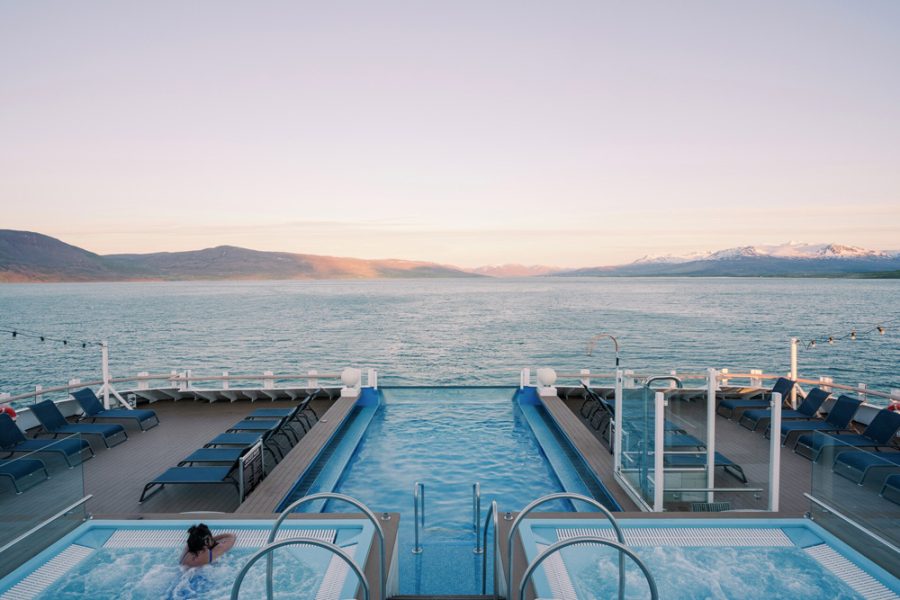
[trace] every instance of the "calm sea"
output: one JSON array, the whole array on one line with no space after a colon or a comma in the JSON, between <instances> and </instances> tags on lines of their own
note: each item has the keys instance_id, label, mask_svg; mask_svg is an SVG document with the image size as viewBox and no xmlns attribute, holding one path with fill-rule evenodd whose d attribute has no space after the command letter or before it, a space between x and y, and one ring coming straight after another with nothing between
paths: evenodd
<instances>
[{"instance_id":1,"label":"calm sea","mask_svg":"<svg viewBox=\"0 0 900 600\"><path fill-rule=\"evenodd\" d=\"M596 333L611 332L619 338L623 366L643 372L702 369L711 366L785 373L789 367L789 337L820 340L816 348L801 348L799 360L801 376L829 375L841 383L865 382L878 389L900 388L900 281L776 279L575 279L539 278L281 282L209 282L82 284L0 284L0 326L35 330L56 338L109 340L113 376L190 369L204 374L277 372L336 371L346 366L377 367L382 384L436 384L440 385L517 384L519 368L549 366L561 370L610 370L615 363L610 341L601 341L592 357L585 356L587 343ZM4 335L0 339L0 391L15 393L31 390L35 384L58 385L73 377L85 379L100 377L100 349ZM885 336L874 333L828 345L822 339L870 329L880 323L888 323Z\"/></svg>"}]
</instances>

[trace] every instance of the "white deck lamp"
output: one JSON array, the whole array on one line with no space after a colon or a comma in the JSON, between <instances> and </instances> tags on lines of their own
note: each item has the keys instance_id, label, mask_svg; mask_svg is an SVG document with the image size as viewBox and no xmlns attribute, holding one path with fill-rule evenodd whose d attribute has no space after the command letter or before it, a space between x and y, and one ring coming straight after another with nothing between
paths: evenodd
<instances>
[{"instance_id":1,"label":"white deck lamp","mask_svg":"<svg viewBox=\"0 0 900 600\"><path fill-rule=\"evenodd\" d=\"M553 386L557 380L557 374L555 370L550 368L541 368L536 371L538 386L538 391L540 395L557 395L557 389Z\"/></svg>"},{"instance_id":2,"label":"white deck lamp","mask_svg":"<svg viewBox=\"0 0 900 600\"><path fill-rule=\"evenodd\" d=\"M341 373L341 379L343 386L341 390L341 397L352 396L357 396L360 390L361 376L361 370L357 368L347 367Z\"/></svg>"}]
</instances>

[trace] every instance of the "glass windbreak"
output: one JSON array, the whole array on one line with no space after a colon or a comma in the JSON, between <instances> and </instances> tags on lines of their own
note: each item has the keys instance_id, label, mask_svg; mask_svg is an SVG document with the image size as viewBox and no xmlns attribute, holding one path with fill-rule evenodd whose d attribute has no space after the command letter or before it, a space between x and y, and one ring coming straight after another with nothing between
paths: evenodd
<instances>
[{"instance_id":1,"label":"glass windbreak","mask_svg":"<svg viewBox=\"0 0 900 600\"><path fill-rule=\"evenodd\" d=\"M860 447L849 444L844 440L859 441L858 436L844 438L816 432L803 450L815 459L812 468L811 494L818 502L812 502L810 511L815 521L891 572L900 572L900 554L897 550L900 545L900 450L889 448Z\"/></svg>"},{"instance_id":2,"label":"glass windbreak","mask_svg":"<svg viewBox=\"0 0 900 600\"><path fill-rule=\"evenodd\" d=\"M90 455L90 451L79 435L54 440L50 438L25 439L23 435L17 444L8 446L0 451L0 516L0 578L6 575L82 522L86 517L84 504L69 509L84 497L84 481L81 461Z\"/></svg>"},{"instance_id":3,"label":"glass windbreak","mask_svg":"<svg viewBox=\"0 0 900 600\"><path fill-rule=\"evenodd\" d=\"M622 393L622 400L621 433L622 440L620 452L621 468L620 473L635 494L639 496L651 509L654 503L655 459L655 420L654 395L653 391L645 387L638 388L623 388Z\"/></svg>"},{"instance_id":4,"label":"glass windbreak","mask_svg":"<svg viewBox=\"0 0 900 600\"><path fill-rule=\"evenodd\" d=\"M747 428L736 419L717 417L715 411L716 397L710 398L706 387L691 387L687 385L683 388L660 388L665 395L665 436L664 461L665 473L664 510L669 511L698 512L715 512L731 510L767 510L770 448L764 433L768 420L758 428ZM714 440L712 477L708 468L710 453L710 425L713 429Z\"/></svg>"}]
</instances>

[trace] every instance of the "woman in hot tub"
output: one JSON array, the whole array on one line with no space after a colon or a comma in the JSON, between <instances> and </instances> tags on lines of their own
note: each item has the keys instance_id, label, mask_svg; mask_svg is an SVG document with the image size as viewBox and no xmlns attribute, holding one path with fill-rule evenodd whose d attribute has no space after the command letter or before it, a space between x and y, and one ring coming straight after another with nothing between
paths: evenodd
<instances>
[{"instance_id":1,"label":"woman in hot tub","mask_svg":"<svg viewBox=\"0 0 900 600\"><path fill-rule=\"evenodd\" d=\"M222 534L214 537L207 525L200 523L189 528L186 548L180 560L181 565L188 567L197 567L209 564L233 547L236 539L233 534Z\"/></svg>"}]
</instances>

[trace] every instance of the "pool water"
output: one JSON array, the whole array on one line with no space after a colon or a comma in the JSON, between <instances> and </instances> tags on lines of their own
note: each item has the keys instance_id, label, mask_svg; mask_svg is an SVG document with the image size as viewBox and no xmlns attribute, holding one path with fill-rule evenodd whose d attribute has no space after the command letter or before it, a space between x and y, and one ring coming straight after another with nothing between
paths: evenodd
<instances>
[{"instance_id":1,"label":"pool water","mask_svg":"<svg viewBox=\"0 0 900 600\"><path fill-rule=\"evenodd\" d=\"M726 600L745 597L766 598L790 598L794 600L854 600L863 598L798 548L794 547L643 547L633 549L654 575L661 600ZM605 600L616 597L618 587L618 555L609 549L565 548L562 553L580 600ZM626 599L644 599L648 597L648 585L643 575L633 562L628 561L626 568Z\"/></svg>"},{"instance_id":2,"label":"pool water","mask_svg":"<svg viewBox=\"0 0 900 600\"><path fill-rule=\"evenodd\" d=\"M239 571L255 551L251 549L233 549L211 564L200 568L184 569L179 564L182 548L133 548L129 549L100 549L41 595L43 599L64 599L181 600L195 599L214 600L230 598L232 586ZM314 599L323 579L329 558L323 551L309 548L284 548L275 554L273 579L277 598ZM261 560L252 567L243 581L241 591L241 598L265 598L265 560Z\"/></svg>"},{"instance_id":3,"label":"pool water","mask_svg":"<svg viewBox=\"0 0 900 600\"><path fill-rule=\"evenodd\" d=\"M481 591L481 555L474 554L475 536L473 527L472 484L479 481L481 489L482 525L492 499L497 501L502 510L518 510L537 497L563 489L515 402L511 388L384 388L384 403L371 421L367 433L343 474L336 491L352 496L381 511L401 512L399 539L400 594L475 594ZM417 480L425 484L425 528L419 533L423 552L413 555L414 537L413 489ZM547 504L545 510L569 511L568 503ZM346 511L344 504L328 504L327 511Z\"/></svg>"}]
</instances>

